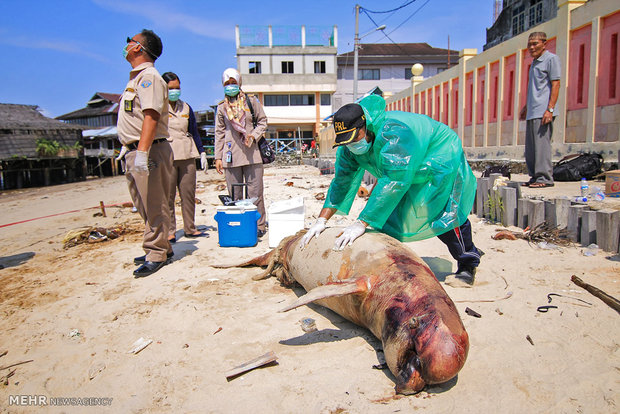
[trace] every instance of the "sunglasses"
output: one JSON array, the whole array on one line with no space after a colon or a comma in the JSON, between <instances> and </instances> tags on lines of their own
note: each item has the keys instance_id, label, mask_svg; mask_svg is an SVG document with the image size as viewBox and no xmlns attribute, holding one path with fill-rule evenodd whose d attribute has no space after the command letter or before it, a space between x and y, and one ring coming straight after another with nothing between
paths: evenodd
<instances>
[{"instance_id":1,"label":"sunglasses","mask_svg":"<svg viewBox=\"0 0 620 414\"><path fill-rule=\"evenodd\" d=\"M134 42L142 46L140 42L131 38L132 37L127 37L126 42L127 40L127 44Z\"/></svg>"},{"instance_id":2,"label":"sunglasses","mask_svg":"<svg viewBox=\"0 0 620 414\"><path fill-rule=\"evenodd\" d=\"M152 53L142 44L138 41L130 37L127 37L126 42L127 40L127 44L132 43L132 42L137 44L141 46L149 55L155 58L157 58L157 56L156 56Z\"/></svg>"}]
</instances>

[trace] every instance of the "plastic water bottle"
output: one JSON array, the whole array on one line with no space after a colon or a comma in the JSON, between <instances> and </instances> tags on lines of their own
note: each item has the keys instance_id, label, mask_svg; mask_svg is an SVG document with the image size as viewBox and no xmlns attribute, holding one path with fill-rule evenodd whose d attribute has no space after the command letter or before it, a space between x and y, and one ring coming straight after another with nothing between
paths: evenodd
<instances>
[{"instance_id":1,"label":"plastic water bottle","mask_svg":"<svg viewBox=\"0 0 620 414\"><path fill-rule=\"evenodd\" d=\"M585 177L581 179L581 196L583 197L587 197L589 194L589 186L587 181Z\"/></svg>"}]
</instances>

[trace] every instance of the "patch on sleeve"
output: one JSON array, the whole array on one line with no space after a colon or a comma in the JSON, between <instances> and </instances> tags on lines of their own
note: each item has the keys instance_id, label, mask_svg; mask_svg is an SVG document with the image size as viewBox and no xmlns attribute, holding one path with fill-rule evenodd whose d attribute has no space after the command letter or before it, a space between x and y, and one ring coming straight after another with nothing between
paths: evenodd
<instances>
[{"instance_id":1,"label":"patch on sleeve","mask_svg":"<svg viewBox=\"0 0 620 414\"><path fill-rule=\"evenodd\" d=\"M150 87L152 84L152 82L147 80L148 81L145 81L140 84L142 86L140 87L146 88Z\"/></svg>"}]
</instances>

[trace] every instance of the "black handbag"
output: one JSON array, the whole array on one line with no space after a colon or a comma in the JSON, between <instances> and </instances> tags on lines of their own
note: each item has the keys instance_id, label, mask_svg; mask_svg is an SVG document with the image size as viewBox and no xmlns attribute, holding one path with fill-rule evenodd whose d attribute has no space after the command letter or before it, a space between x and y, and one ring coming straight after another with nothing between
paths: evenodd
<instances>
[{"instance_id":1,"label":"black handbag","mask_svg":"<svg viewBox=\"0 0 620 414\"><path fill-rule=\"evenodd\" d=\"M553 168L553 177L555 181L578 181L582 178L591 179L602 172L603 158L600 154L594 153L587 153L583 154L571 154L559 160Z\"/></svg>"},{"instance_id":2,"label":"black handbag","mask_svg":"<svg viewBox=\"0 0 620 414\"><path fill-rule=\"evenodd\" d=\"M263 164L267 164L272 163L275 159L275 151L268 142L262 135L257 142L261 156ZM257 125L256 120L254 115L254 111L253 107L251 103L251 99L248 97L247 101L250 111L252 118L253 127L256 128Z\"/></svg>"}]
</instances>

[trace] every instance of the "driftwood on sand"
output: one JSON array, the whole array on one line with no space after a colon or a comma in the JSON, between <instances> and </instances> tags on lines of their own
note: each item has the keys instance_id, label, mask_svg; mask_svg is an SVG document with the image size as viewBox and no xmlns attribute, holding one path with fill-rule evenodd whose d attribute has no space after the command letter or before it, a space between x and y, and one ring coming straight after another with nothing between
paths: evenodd
<instances>
[{"instance_id":1,"label":"driftwood on sand","mask_svg":"<svg viewBox=\"0 0 620 414\"><path fill-rule=\"evenodd\" d=\"M580 278L573 274L570 280L578 286L586 290L593 295L600 299L617 312L620 313L620 301L601 290L587 283L583 282Z\"/></svg>"}]
</instances>

